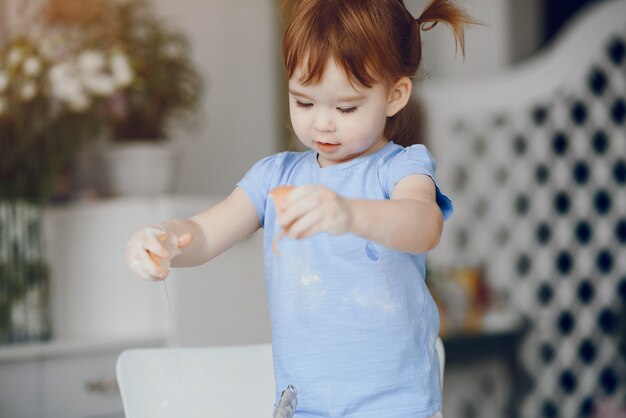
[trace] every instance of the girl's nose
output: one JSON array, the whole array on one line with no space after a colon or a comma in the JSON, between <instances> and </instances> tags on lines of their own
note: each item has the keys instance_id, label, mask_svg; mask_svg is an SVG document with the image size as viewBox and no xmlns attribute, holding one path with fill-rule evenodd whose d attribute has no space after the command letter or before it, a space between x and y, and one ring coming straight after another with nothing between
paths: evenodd
<instances>
[{"instance_id":1,"label":"girl's nose","mask_svg":"<svg viewBox=\"0 0 626 418\"><path fill-rule=\"evenodd\" d=\"M315 130L322 132L331 132L335 130L335 125L331 114L324 110L319 110L315 112L314 121L314 126Z\"/></svg>"}]
</instances>

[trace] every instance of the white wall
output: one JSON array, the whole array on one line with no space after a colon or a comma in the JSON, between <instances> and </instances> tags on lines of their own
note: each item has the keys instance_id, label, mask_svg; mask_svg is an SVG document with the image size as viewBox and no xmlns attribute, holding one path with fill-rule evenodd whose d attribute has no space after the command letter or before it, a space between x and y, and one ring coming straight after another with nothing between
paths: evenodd
<instances>
[{"instance_id":1,"label":"white wall","mask_svg":"<svg viewBox=\"0 0 626 418\"><path fill-rule=\"evenodd\" d=\"M179 0L175 2L167 0L155 0L160 10L172 24L184 30L191 39L195 58L206 78L208 87L203 112L205 119L201 131L192 135L184 134L185 153L177 191L182 193L203 194L225 194L230 192L235 184L255 161L278 150L280 143L279 133L280 105L278 94L279 88L278 17L275 8L276 0Z\"/></svg>"},{"instance_id":2,"label":"white wall","mask_svg":"<svg viewBox=\"0 0 626 418\"><path fill-rule=\"evenodd\" d=\"M441 25L430 31L422 33L424 82L471 78L497 73L510 65L520 57L526 56L538 45L540 17L539 0L525 0L522 8L519 4L519 0L462 0L457 2L468 14L483 23L483 25L472 25L465 31L465 58L455 44L453 33L445 26ZM420 0L416 2L405 1L414 16L418 17L428 0ZM517 30L523 28L523 33Z\"/></svg>"}]
</instances>

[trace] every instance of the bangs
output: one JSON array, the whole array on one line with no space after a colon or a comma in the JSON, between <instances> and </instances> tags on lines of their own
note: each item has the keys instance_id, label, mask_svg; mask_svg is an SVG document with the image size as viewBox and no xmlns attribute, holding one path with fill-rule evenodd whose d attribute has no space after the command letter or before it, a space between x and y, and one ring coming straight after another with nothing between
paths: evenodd
<instances>
[{"instance_id":1,"label":"bangs","mask_svg":"<svg viewBox=\"0 0 626 418\"><path fill-rule=\"evenodd\" d=\"M338 67L344 70L349 80L367 87L371 87L381 80L381 74L385 74L382 64L389 57L381 56L374 52L387 50L381 43L380 36L376 36L375 31L369 30L375 22L370 23L372 16L367 15L365 8L359 8L360 1L338 1L334 0L318 1L303 0L295 11L291 22L284 36L282 49L287 75L290 80L299 67L302 71L299 82L304 85L315 85L321 81L329 59L333 59Z\"/></svg>"}]
</instances>

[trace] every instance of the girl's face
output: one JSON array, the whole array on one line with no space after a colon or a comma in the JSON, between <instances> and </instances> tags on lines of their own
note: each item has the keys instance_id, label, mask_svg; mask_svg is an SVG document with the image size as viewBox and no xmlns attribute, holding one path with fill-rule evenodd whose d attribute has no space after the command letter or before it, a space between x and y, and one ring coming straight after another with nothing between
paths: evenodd
<instances>
[{"instance_id":1,"label":"girl's face","mask_svg":"<svg viewBox=\"0 0 626 418\"><path fill-rule=\"evenodd\" d=\"M376 151L389 141L384 135L385 122L390 112L390 103L394 101L388 95L382 84L377 84L370 88L358 85L353 86L344 71L337 67L333 60L329 60L322 81L315 85L304 86L298 82L302 72L300 67L289 81L290 116L293 128L298 138L305 146L318 151L318 162L321 167L339 164Z\"/></svg>"}]
</instances>

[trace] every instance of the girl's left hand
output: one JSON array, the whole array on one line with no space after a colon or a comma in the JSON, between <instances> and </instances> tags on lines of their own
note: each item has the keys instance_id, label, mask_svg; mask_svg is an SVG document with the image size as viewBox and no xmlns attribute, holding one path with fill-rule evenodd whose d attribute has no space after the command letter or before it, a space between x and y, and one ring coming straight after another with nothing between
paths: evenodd
<instances>
[{"instance_id":1,"label":"girl's left hand","mask_svg":"<svg viewBox=\"0 0 626 418\"><path fill-rule=\"evenodd\" d=\"M348 232L352 221L352 215L348 201L327 187L319 185L307 185L294 188L287 196L285 210L278 214L279 223L289 237L299 239L309 237L321 232L325 232L335 235L340 235Z\"/></svg>"}]
</instances>

